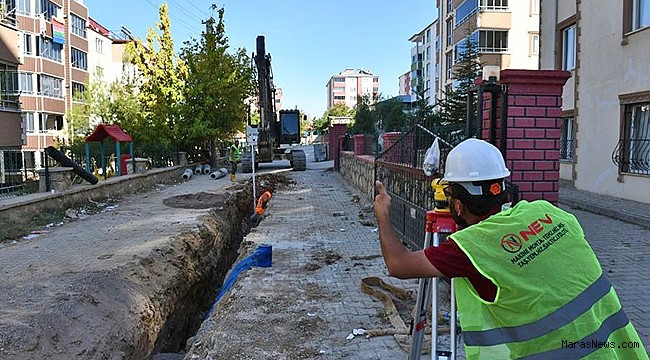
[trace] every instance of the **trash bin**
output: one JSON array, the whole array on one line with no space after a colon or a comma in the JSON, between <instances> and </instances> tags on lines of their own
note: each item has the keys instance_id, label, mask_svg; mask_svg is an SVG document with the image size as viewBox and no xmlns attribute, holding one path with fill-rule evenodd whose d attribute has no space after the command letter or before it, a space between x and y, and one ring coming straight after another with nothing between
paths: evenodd
<instances>
[{"instance_id":1,"label":"trash bin","mask_svg":"<svg viewBox=\"0 0 650 360\"><path fill-rule=\"evenodd\" d=\"M130 154L124 154L120 156L120 165L121 175L125 175L129 173L128 169L127 168L127 160L132 158ZM131 173L133 173L133 169L131 169Z\"/></svg>"}]
</instances>

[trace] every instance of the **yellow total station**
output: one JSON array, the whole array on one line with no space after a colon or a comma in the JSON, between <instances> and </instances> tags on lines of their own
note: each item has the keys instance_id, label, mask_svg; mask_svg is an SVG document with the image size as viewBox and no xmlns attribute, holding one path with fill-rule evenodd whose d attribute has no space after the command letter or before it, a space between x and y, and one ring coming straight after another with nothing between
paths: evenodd
<instances>
[{"instance_id":1,"label":"yellow total station","mask_svg":"<svg viewBox=\"0 0 650 360\"><path fill-rule=\"evenodd\" d=\"M449 212L449 198L445 195L444 190L450 184L447 182L442 180L442 178L437 178L432 180L431 185L434 192L434 210L438 212Z\"/></svg>"}]
</instances>

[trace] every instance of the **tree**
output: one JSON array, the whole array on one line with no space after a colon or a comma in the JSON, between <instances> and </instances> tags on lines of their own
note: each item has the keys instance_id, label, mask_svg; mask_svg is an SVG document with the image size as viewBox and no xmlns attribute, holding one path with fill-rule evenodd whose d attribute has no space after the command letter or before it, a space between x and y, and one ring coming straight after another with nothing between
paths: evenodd
<instances>
[{"instance_id":1,"label":"tree","mask_svg":"<svg viewBox=\"0 0 650 360\"><path fill-rule=\"evenodd\" d=\"M184 87L187 76L187 70L185 64L174 54L174 45L171 35L169 14L167 4L163 3L159 10L160 22L155 24L160 33L156 32L153 28L149 28L146 37L146 44L139 40L127 44L126 50L129 57L138 70L140 84L137 98L143 110L143 116L135 119L125 119L124 127L130 131L132 135L146 143L156 143L166 145L189 145L181 143L185 125L182 121L180 108L185 105L184 92Z\"/></svg>"},{"instance_id":2,"label":"tree","mask_svg":"<svg viewBox=\"0 0 650 360\"><path fill-rule=\"evenodd\" d=\"M376 131L375 126L375 117L371 109L370 96L366 94L362 96L358 101L356 107L355 105L354 123L351 129L351 133L356 134L364 134L373 133Z\"/></svg>"},{"instance_id":3,"label":"tree","mask_svg":"<svg viewBox=\"0 0 650 360\"><path fill-rule=\"evenodd\" d=\"M330 117L348 117L353 118L355 115L355 110L350 108L344 103L335 103L331 108L327 110L323 113L322 117L314 120L314 129L320 131L325 131L329 128Z\"/></svg>"},{"instance_id":4,"label":"tree","mask_svg":"<svg viewBox=\"0 0 650 360\"><path fill-rule=\"evenodd\" d=\"M71 148L77 143L83 143L83 139L92 132L93 128L99 123L112 124L118 124L123 127L134 119L141 118L141 108L135 96L135 87L125 79L117 80L109 84L103 81L100 76L96 75L95 80L90 83L83 92L75 94L73 107L65 114L68 121L68 132Z\"/></svg>"},{"instance_id":5,"label":"tree","mask_svg":"<svg viewBox=\"0 0 650 360\"><path fill-rule=\"evenodd\" d=\"M187 84L184 88L184 97L186 101L183 114L185 120L182 134L185 142L192 144L231 140L235 133L244 131L249 109L246 100L255 94L255 78L251 60L244 49L238 49L232 54L228 53L228 39L225 34L224 9L212 5L212 10L217 10L218 18L211 17L204 22L206 27L199 40L192 40L185 43L181 56L188 69Z\"/></svg>"},{"instance_id":6,"label":"tree","mask_svg":"<svg viewBox=\"0 0 650 360\"><path fill-rule=\"evenodd\" d=\"M466 117L468 92L474 86L474 82L481 71L480 54L475 36L471 35L472 31L469 29L464 40L459 46L458 54L459 58L454 68L454 85L447 89L441 108L441 116L444 122L456 125L465 121Z\"/></svg>"},{"instance_id":7,"label":"tree","mask_svg":"<svg viewBox=\"0 0 650 360\"><path fill-rule=\"evenodd\" d=\"M385 131L401 131L407 123L407 117L404 111L404 105L398 96L390 99L384 100L377 103L374 110L375 113L373 117L378 120L381 125L380 127Z\"/></svg>"}]
</instances>

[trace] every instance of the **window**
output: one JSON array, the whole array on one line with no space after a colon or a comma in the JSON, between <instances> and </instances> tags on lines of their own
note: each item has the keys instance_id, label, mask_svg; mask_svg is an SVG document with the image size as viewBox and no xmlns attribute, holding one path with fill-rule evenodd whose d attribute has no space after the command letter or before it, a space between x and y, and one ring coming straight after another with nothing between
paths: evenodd
<instances>
[{"instance_id":1,"label":"window","mask_svg":"<svg viewBox=\"0 0 650 360\"><path fill-rule=\"evenodd\" d=\"M22 72L18 74L19 88L20 92L22 93L33 94L34 90L33 83L33 74L31 73Z\"/></svg>"},{"instance_id":2,"label":"window","mask_svg":"<svg viewBox=\"0 0 650 360\"><path fill-rule=\"evenodd\" d=\"M380 82L379 81L379 78L373 78L373 82L376 83Z\"/></svg>"},{"instance_id":3,"label":"window","mask_svg":"<svg viewBox=\"0 0 650 360\"><path fill-rule=\"evenodd\" d=\"M504 52L508 50L508 31L496 30L479 30L479 51L483 53L489 53Z\"/></svg>"},{"instance_id":4,"label":"window","mask_svg":"<svg viewBox=\"0 0 650 360\"><path fill-rule=\"evenodd\" d=\"M573 117L566 117L562 119L562 123L560 143L560 160L568 161L573 160L573 141L574 137L573 132L574 131L573 126L574 121Z\"/></svg>"},{"instance_id":5,"label":"window","mask_svg":"<svg viewBox=\"0 0 650 360\"><path fill-rule=\"evenodd\" d=\"M447 24L446 28L447 32L447 45L449 46L453 45L453 26L451 21L448 21Z\"/></svg>"},{"instance_id":6,"label":"window","mask_svg":"<svg viewBox=\"0 0 650 360\"><path fill-rule=\"evenodd\" d=\"M453 53L451 52L446 55L446 59L447 77L446 81L447 80L451 79L453 76L453 64L454 66L453 59Z\"/></svg>"},{"instance_id":7,"label":"window","mask_svg":"<svg viewBox=\"0 0 650 360\"><path fill-rule=\"evenodd\" d=\"M632 30L636 30L645 27L650 26L650 0L633 0L633 4L632 13L633 17L632 26L633 26Z\"/></svg>"},{"instance_id":8,"label":"window","mask_svg":"<svg viewBox=\"0 0 650 360\"><path fill-rule=\"evenodd\" d=\"M564 70L571 71L575 69L576 57L576 46L575 27L575 23L562 30L562 69Z\"/></svg>"},{"instance_id":9,"label":"window","mask_svg":"<svg viewBox=\"0 0 650 360\"><path fill-rule=\"evenodd\" d=\"M72 82L72 94L73 100L81 100L86 88L84 84L75 82Z\"/></svg>"},{"instance_id":10,"label":"window","mask_svg":"<svg viewBox=\"0 0 650 360\"><path fill-rule=\"evenodd\" d=\"M644 94L638 95L628 103L622 98L624 113L622 133L621 138L613 156L614 160L618 160L619 168L621 172L636 174L650 175L650 91ZM644 98L644 102L634 102L640 98Z\"/></svg>"},{"instance_id":11,"label":"window","mask_svg":"<svg viewBox=\"0 0 650 360\"><path fill-rule=\"evenodd\" d=\"M532 15L537 15L539 14L540 6L540 0L530 0L530 6L531 4L530 13Z\"/></svg>"},{"instance_id":12,"label":"window","mask_svg":"<svg viewBox=\"0 0 650 360\"><path fill-rule=\"evenodd\" d=\"M71 53L72 67L84 70L87 70L88 64L87 58L87 54L84 52L75 48L71 48Z\"/></svg>"},{"instance_id":13,"label":"window","mask_svg":"<svg viewBox=\"0 0 650 360\"><path fill-rule=\"evenodd\" d=\"M508 0L480 0L480 6L481 10L508 10Z\"/></svg>"},{"instance_id":14,"label":"window","mask_svg":"<svg viewBox=\"0 0 650 360\"><path fill-rule=\"evenodd\" d=\"M428 43L432 42L430 41L431 33L431 29L427 29L426 34L426 42Z\"/></svg>"},{"instance_id":15,"label":"window","mask_svg":"<svg viewBox=\"0 0 650 360\"><path fill-rule=\"evenodd\" d=\"M26 133L33 133L35 132L34 121L34 113L28 112L26 112L21 114L21 115Z\"/></svg>"},{"instance_id":16,"label":"window","mask_svg":"<svg viewBox=\"0 0 650 360\"><path fill-rule=\"evenodd\" d=\"M453 0L447 0L447 13L449 14L453 12Z\"/></svg>"},{"instance_id":17,"label":"window","mask_svg":"<svg viewBox=\"0 0 650 360\"><path fill-rule=\"evenodd\" d=\"M431 56L430 57L431 53L431 47L429 46L427 46L426 51L426 60L430 60Z\"/></svg>"},{"instance_id":18,"label":"window","mask_svg":"<svg viewBox=\"0 0 650 360\"><path fill-rule=\"evenodd\" d=\"M32 35L24 33L23 36L23 53L27 55L32 55L33 53L32 39Z\"/></svg>"},{"instance_id":19,"label":"window","mask_svg":"<svg viewBox=\"0 0 650 360\"><path fill-rule=\"evenodd\" d=\"M455 25L457 27L464 22L469 19L470 16L477 12L479 7L478 0L466 0L456 8L456 12Z\"/></svg>"},{"instance_id":20,"label":"window","mask_svg":"<svg viewBox=\"0 0 650 360\"><path fill-rule=\"evenodd\" d=\"M86 21L80 17L77 16L73 14L71 14L71 25L72 33L77 35L83 38L86 38Z\"/></svg>"},{"instance_id":21,"label":"window","mask_svg":"<svg viewBox=\"0 0 650 360\"><path fill-rule=\"evenodd\" d=\"M345 82L345 78L341 77L335 77L334 80L334 82Z\"/></svg>"},{"instance_id":22,"label":"window","mask_svg":"<svg viewBox=\"0 0 650 360\"><path fill-rule=\"evenodd\" d=\"M36 12L38 15L43 14L46 20L51 21L53 17L57 16L58 11L60 7L54 3L48 0L36 0L37 7Z\"/></svg>"},{"instance_id":23,"label":"window","mask_svg":"<svg viewBox=\"0 0 650 360\"><path fill-rule=\"evenodd\" d=\"M102 39L97 38L95 42L96 53L103 54L103 43L104 43Z\"/></svg>"},{"instance_id":24,"label":"window","mask_svg":"<svg viewBox=\"0 0 650 360\"><path fill-rule=\"evenodd\" d=\"M345 100L345 96L334 96L334 100Z\"/></svg>"},{"instance_id":25,"label":"window","mask_svg":"<svg viewBox=\"0 0 650 360\"><path fill-rule=\"evenodd\" d=\"M56 78L46 75L39 75L38 79L39 93L40 95L59 98L63 98L62 79Z\"/></svg>"},{"instance_id":26,"label":"window","mask_svg":"<svg viewBox=\"0 0 650 360\"><path fill-rule=\"evenodd\" d=\"M31 8L31 0L17 0L16 3L16 12L19 14L31 16L32 15Z\"/></svg>"},{"instance_id":27,"label":"window","mask_svg":"<svg viewBox=\"0 0 650 360\"><path fill-rule=\"evenodd\" d=\"M37 45L37 51L38 55L48 59L60 62L62 61L61 53L62 51L62 44L53 43L52 40L46 38L40 35Z\"/></svg>"},{"instance_id":28,"label":"window","mask_svg":"<svg viewBox=\"0 0 650 360\"><path fill-rule=\"evenodd\" d=\"M530 56L534 56L539 55L539 34L537 33L531 33L530 36Z\"/></svg>"},{"instance_id":29,"label":"window","mask_svg":"<svg viewBox=\"0 0 650 360\"><path fill-rule=\"evenodd\" d=\"M20 93L19 83L18 76L18 72L14 70L10 70L6 71L2 71L0 74L0 79L1 95L19 95Z\"/></svg>"},{"instance_id":30,"label":"window","mask_svg":"<svg viewBox=\"0 0 650 360\"><path fill-rule=\"evenodd\" d=\"M103 78L104 74L104 69L102 68L103 67L97 66L95 70L95 73L98 78Z\"/></svg>"}]
</instances>

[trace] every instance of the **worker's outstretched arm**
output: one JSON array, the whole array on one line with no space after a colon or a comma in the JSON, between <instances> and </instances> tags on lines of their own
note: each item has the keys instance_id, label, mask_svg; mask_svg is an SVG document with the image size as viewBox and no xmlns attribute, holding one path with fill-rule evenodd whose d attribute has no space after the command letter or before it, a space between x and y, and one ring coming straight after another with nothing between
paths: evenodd
<instances>
[{"instance_id":1,"label":"worker's outstretched arm","mask_svg":"<svg viewBox=\"0 0 650 360\"><path fill-rule=\"evenodd\" d=\"M381 249L388 271L390 275L399 278L411 278L432 277L443 276L427 258L422 250L413 252L408 249L404 246L391 226L389 216L390 202L390 198L381 182L376 182L377 195L374 202L374 209L379 228L379 234Z\"/></svg>"}]
</instances>

